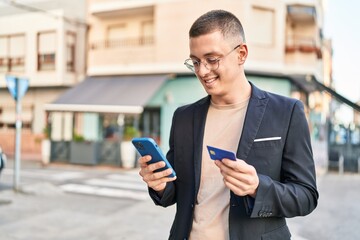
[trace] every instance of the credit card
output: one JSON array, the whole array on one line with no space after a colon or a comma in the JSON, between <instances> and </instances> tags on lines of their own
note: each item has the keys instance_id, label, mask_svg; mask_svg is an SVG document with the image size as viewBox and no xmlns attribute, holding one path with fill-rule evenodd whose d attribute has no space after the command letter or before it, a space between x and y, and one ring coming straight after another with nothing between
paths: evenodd
<instances>
[{"instance_id":1,"label":"credit card","mask_svg":"<svg viewBox=\"0 0 360 240\"><path fill-rule=\"evenodd\" d=\"M208 151L211 159L214 160L222 160L224 158L230 159L231 160L235 160L236 162L236 157L234 153L230 151L225 150L210 146L207 146Z\"/></svg>"}]
</instances>

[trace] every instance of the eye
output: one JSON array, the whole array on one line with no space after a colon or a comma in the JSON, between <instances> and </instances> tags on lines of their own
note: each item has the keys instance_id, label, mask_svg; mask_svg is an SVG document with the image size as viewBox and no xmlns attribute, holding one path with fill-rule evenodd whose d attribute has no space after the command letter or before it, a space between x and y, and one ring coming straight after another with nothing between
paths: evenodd
<instances>
[{"instance_id":1,"label":"eye","mask_svg":"<svg viewBox=\"0 0 360 240\"><path fill-rule=\"evenodd\" d=\"M212 57L210 58L206 58L206 62L211 65L218 64L216 63L220 60L217 58Z\"/></svg>"},{"instance_id":2,"label":"eye","mask_svg":"<svg viewBox=\"0 0 360 240\"><path fill-rule=\"evenodd\" d=\"M198 67L200 64L200 62L196 60L192 60L192 62L193 66Z\"/></svg>"}]
</instances>

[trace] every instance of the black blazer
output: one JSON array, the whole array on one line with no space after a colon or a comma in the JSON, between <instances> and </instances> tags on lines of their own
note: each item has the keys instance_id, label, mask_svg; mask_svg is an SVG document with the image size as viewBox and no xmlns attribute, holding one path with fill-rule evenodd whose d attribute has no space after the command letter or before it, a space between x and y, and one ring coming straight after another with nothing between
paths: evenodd
<instances>
[{"instance_id":1,"label":"black blazer","mask_svg":"<svg viewBox=\"0 0 360 240\"><path fill-rule=\"evenodd\" d=\"M248 196L243 197L230 193L229 231L230 239L234 240L275 239L273 240L290 239L290 234L284 218L288 217L303 216L309 214L317 205L318 194L316 186L315 170L307 121L304 114L303 105L300 101L288 98L263 91L252 85L252 91L236 156L256 168L260 181L255 199ZM156 204L165 207L177 203L176 215L171 229L169 239L187 239L191 230L194 210L200 183L202 151L205 122L210 101L209 95L195 103L178 108L174 113L170 137L170 147L167 157L177 174L177 180L168 184L161 199L150 189L150 195ZM270 138L274 140L265 139Z\"/></svg>"}]
</instances>

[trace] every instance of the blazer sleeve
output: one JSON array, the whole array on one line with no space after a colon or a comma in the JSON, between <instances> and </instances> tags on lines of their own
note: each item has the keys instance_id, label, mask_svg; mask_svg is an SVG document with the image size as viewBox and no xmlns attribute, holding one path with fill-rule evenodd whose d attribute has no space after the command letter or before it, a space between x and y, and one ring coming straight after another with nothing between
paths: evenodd
<instances>
[{"instance_id":1,"label":"blazer sleeve","mask_svg":"<svg viewBox=\"0 0 360 240\"><path fill-rule=\"evenodd\" d=\"M273 180L270 176L259 174L259 184L255 201L246 201L248 206L249 202L254 203L249 206L252 209L250 212L252 218L259 217L288 217L303 216L308 214L314 210L317 205L317 201L319 196L316 185L316 177L311 145L309 130L306 118L304 112L303 104L298 100L293 107L285 143L282 157L280 181Z\"/></svg>"}]
</instances>

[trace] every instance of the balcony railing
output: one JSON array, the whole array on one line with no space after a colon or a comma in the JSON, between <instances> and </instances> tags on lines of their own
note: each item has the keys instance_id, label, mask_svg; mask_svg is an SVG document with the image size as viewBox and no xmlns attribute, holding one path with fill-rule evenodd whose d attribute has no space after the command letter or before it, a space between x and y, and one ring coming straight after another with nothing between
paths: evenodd
<instances>
[{"instance_id":1,"label":"balcony railing","mask_svg":"<svg viewBox=\"0 0 360 240\"><path fill-rule=\"evenodd\" d=\"M294 4L295 5L288 5L287 8L287 13L288 15L293 21L298 22L303 22L301 23L308 22L315 22L316 20L316 10L315 6L310 6Z\"/></svg>"},{"instance_id":2,"label":"balcony railing","mask_svg":"<svg viewBox=\"0 0 360 240\"><path fill-rule=\"evenodd\" d=\"M21 56L17 57L0 57L0 73L11 72L24 72L25 70L25 58L24 56Z\"/></svg>"},{"instance_id":3,"label":"balcony railing","mask_svg":"<svg viewBox=\"0 0 360 240\"><path fill-rule=\"evenodd\" d=\"M316 42L314 38L300 37L289 37L291 38L287 38L285 49L286 54L287 53L292 53L297 51L305 53L316 53L318 59L321 59L322 57L321 47Z\"/></svg>"},{"instance_id":4,"label":"balcony railing","mask_svg":"<svg viewBox=\"0 0 360 240\"><path fill-rule=\"evenodd\" d=\"M110 40L106 40L94 42L90 44L90 49L92 50L105 49L120 48L129 47L146 46L153 45L154 43L154 37L150 36L150 37L129 38L119 39Z\"/></svg>"}]
</instances>

